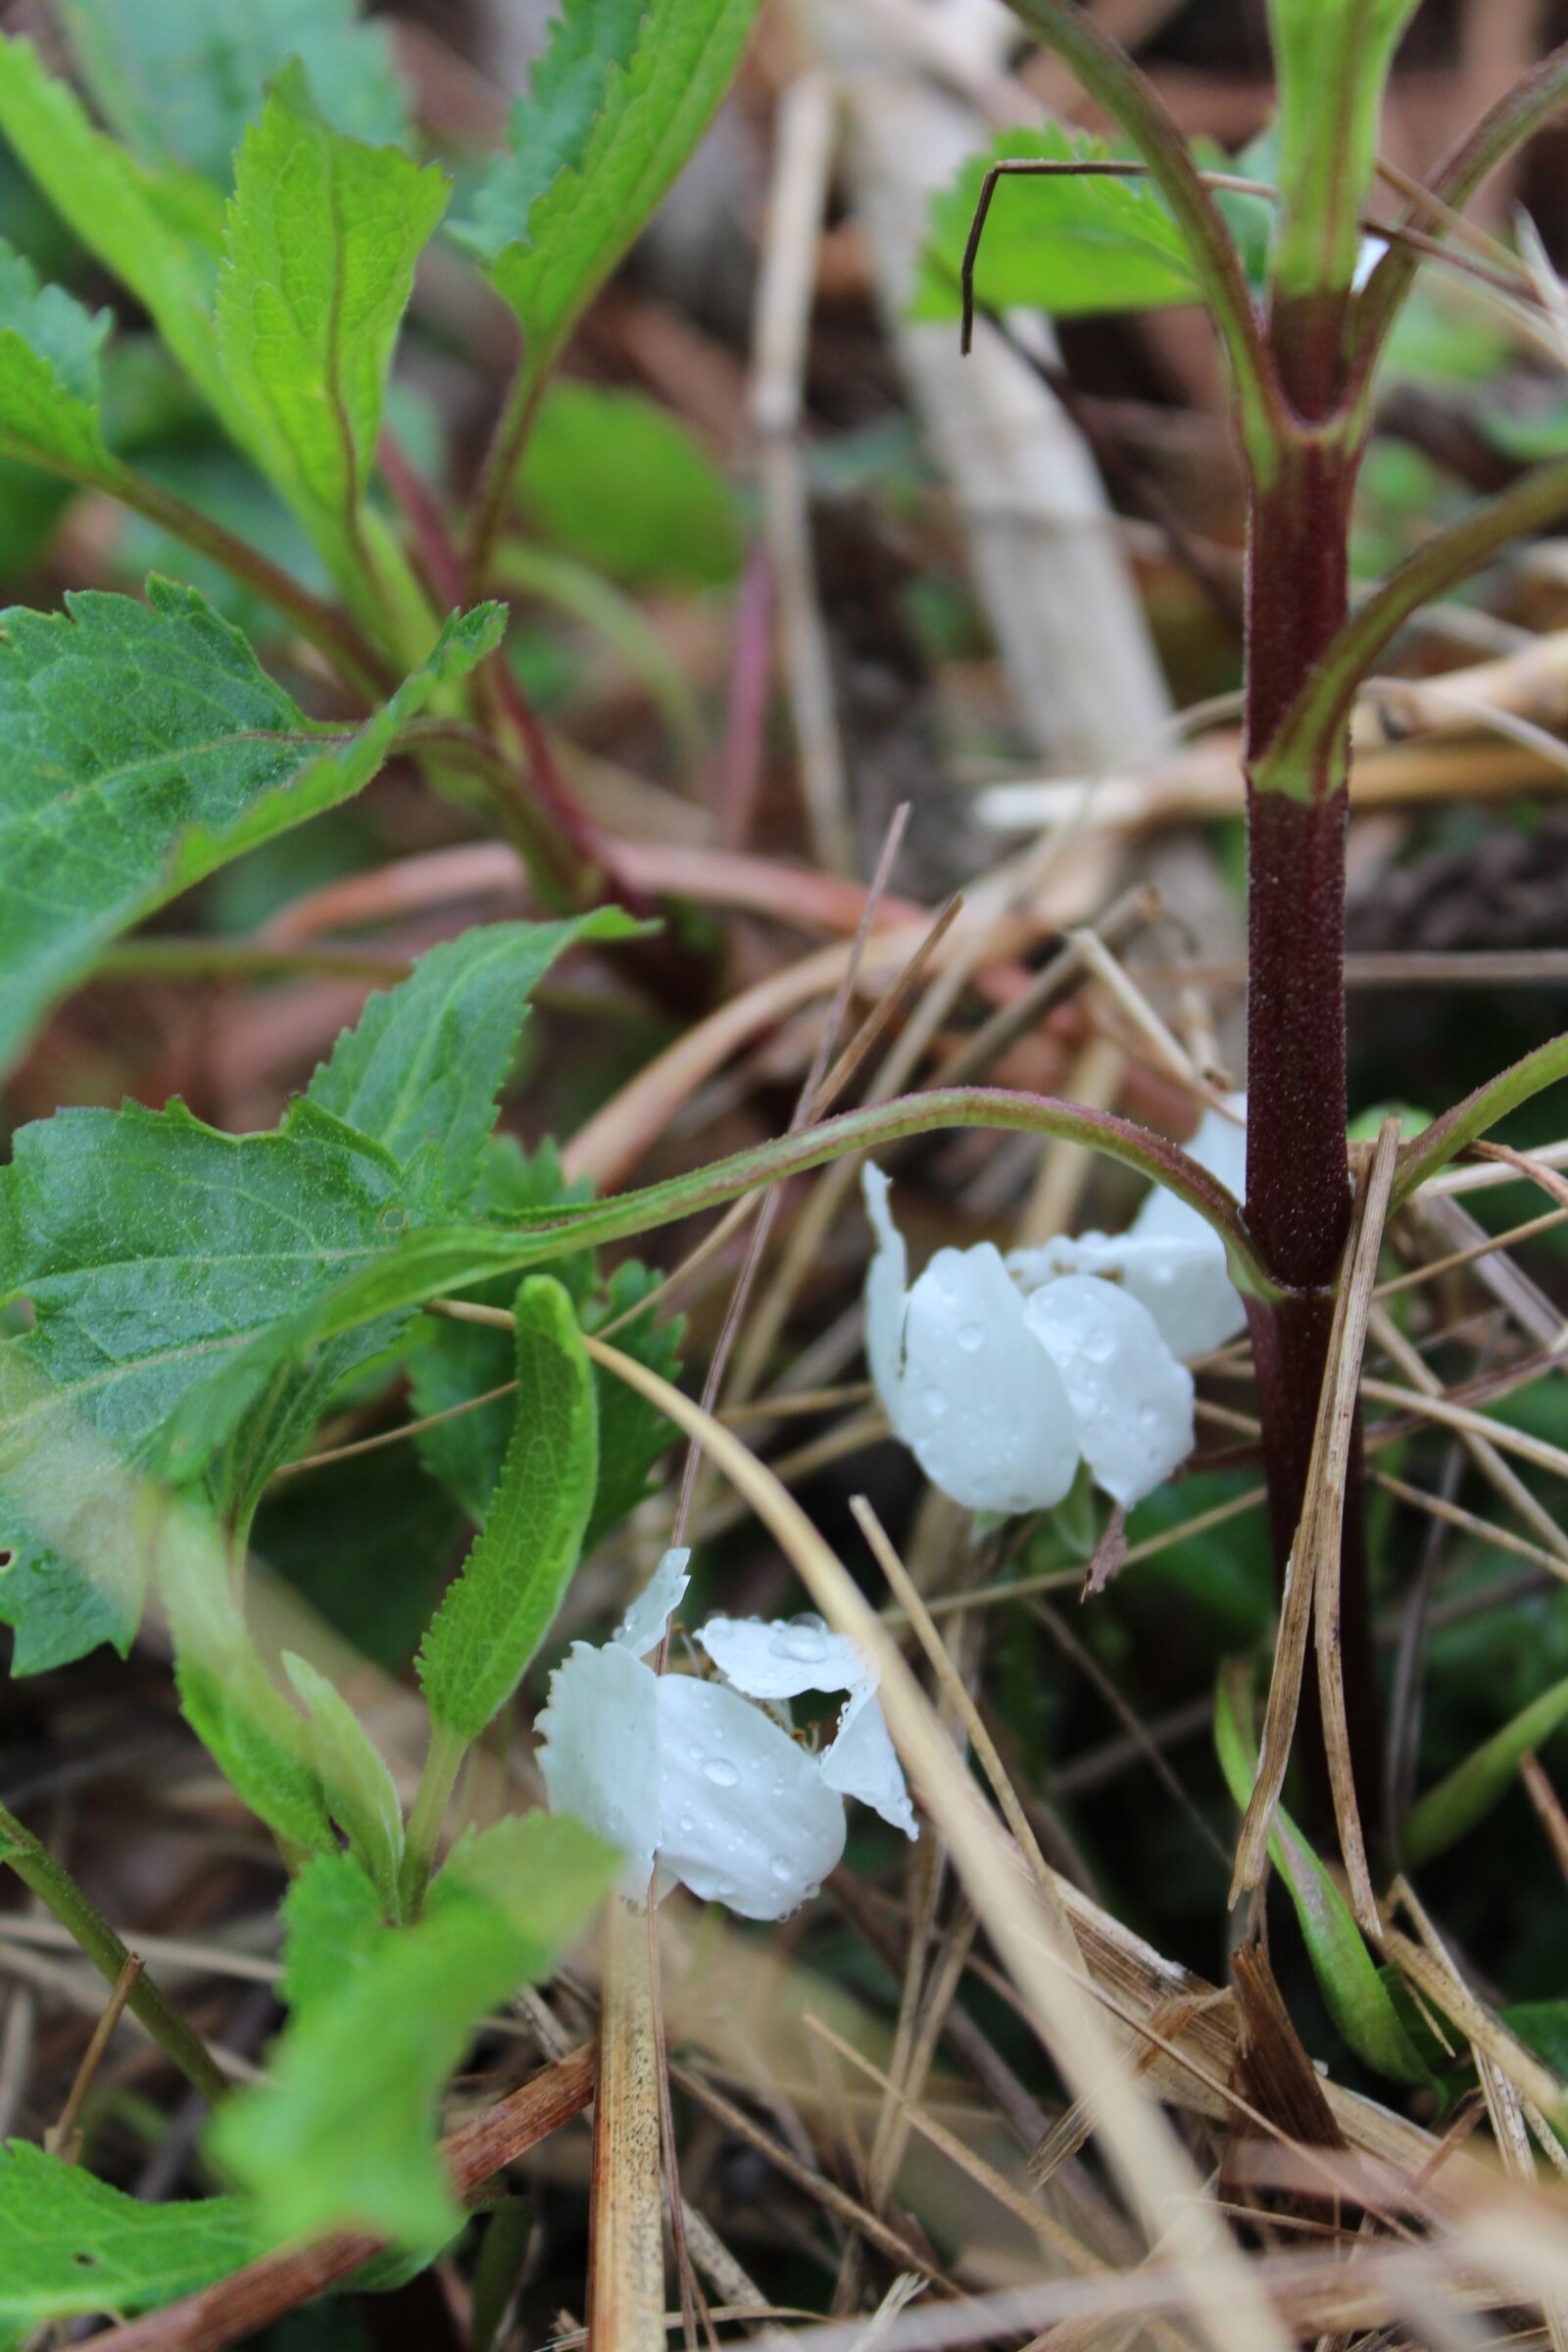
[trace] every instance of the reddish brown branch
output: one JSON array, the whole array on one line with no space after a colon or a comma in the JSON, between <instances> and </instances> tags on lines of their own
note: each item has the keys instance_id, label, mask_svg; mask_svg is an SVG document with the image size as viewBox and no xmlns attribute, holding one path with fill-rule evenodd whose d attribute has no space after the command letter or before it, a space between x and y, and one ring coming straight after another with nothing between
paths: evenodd
<instances>
[{"instance_id":1,"label":"reddish brown branch","mask_svg":"<svg viewBox=\"0 0 1568 2352\"><path fill-rule=\"evenodd\" d=\"M367 2232L344 2230L306 2245L270 2254L178 2303L94 2337L104 2352L218 2352L342 2282L385 2249L383 2241ZM586 2108L593 2097L593 2052L585 2047L541 2070L510 2096L464 2125L443 2143L454 2186L462 2198Z\"/></svg>"}]
</instances>

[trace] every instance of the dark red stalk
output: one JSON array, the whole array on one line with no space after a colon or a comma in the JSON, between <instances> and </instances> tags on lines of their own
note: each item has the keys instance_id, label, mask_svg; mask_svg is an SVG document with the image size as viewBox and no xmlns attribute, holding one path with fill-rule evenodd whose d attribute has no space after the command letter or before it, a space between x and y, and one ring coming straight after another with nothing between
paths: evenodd
<instances>
[{"instance_id":1,"label":"dark red stalk","mask_svg":"<svg viewBox=\"0 0 1568 2352\"><path fill-rule=\"evenodd\" d=\"M1246 733L1249 839L1248 1220L1269 1271L1294 1297L1250 1310L1276 1564L1282 1580L1300 1515L1333 1319L1333 1287L1348 1228L1351 1200L1348 1156L1344 939L1348 746L1343 736L1314 772L1293 773L1270 756L1283 720L1348 613L1348 522L1358 454L1330 423L1285 443L1277 477L1254 495L1249 550ZM1347 1708L1357 1789L1366 1811L1378 1786L1369 1590L1359 1475L1348 1483L1342 1555L1342 1611ZM1294 394L1330 397L1341 324L1335 313L1316 358L1298 337L1290 350ZM1315 1688L1309 1677L1303 1695L1300 1749L1317 1789L1327 1794Z\"/></svg>"}]
</instances>

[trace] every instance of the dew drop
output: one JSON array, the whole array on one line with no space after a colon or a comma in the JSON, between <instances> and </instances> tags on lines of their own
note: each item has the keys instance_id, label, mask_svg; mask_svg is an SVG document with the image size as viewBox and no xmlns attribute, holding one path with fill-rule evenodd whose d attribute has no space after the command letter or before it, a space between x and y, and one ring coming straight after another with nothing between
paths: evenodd
<instances>
[{"instance_id":1,"label":"dew drop","mask_svg":"<svg viewBox=\"0 0 1568 2352\"><path fill-rule=\"evenodd\" d=\"M770 1872L775 1881L781 1884L787 1884L793 1876L792 1867L786 1858L780 1855L775 1855L770 1858L769 1866Z\"/></svg>"},{"instance_id":2,"label":"dew drop","mask_svg":"<svg viewBox=\"0 0 1568 2352\"><path fill-rule=\"evenodd\" d=\"M957 1343L960 1349L970 1353L978 1352L984 1345L985 1335L983 1326L977 1322L969 1322L961 1327L957 1336Z\"/></svg>"},{"instance_id":3,"label":"dew drop","mask_svg":"<svg viewBox=\"0 0 1568 2352\"><path fill-rule=\"evenodd\" d=\"M702 1769L706 1778L716 1787L729 1788L736 1786L739 1776L737 1769L727 1758L711 1757L703 1762Z\"/></svg>"},{"instance_id":4,"label":"dew drop","mask_svg":"<svg viewBox=\"0 0 1568 2352\"><path fill-rule=\"evenodd\" d=\"M792 1624L780 1627L771 1638L770 1648L774 1654L802 1663L819 1662L825 1651L825 1643L821 1633L807 1625Z\"/></svg>"},{"instance_id":5,"label":"dew drop","mask_svg":"<svg viewBox=\"0 0 1568 2352\"><path fill-rule=\"evenodd\" d=\"M925 1393L923 1400L924 1408L931 1419L938 1420L946 1414L948 1407L948 1398L940 1389L931 1386Z\"/></svg>"}]
</instances>

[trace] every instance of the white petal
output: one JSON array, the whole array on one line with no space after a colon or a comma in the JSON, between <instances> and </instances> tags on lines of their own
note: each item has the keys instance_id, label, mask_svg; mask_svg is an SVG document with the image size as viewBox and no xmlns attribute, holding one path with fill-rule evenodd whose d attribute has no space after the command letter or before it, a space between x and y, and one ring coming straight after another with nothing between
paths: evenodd
<instances>
[{"instance_id":1,"label":"white petal","mask_svg":"<svg viewBox=\"0 0 1568 2352\"><path fill-rule=\"evenodd\" d=\"M689 1587L690 1548L686 1547L666 1551L642 1594L631 1605L612 1639L615 1643L640 1659L658 1647L662 1641L668 1622Z\"/></svg>"},{"instance_id":2,"label":"white petal","mask_svg":"<svg viewBox=\"0 0 1568 2352\"><path fill-rule=\"evenodd\" d=\"M919 1837L904 1775L870 1679L852 1694L844 1709L836 1737L820 1758L821 1775L826 1786L872 1807L893 1827L903 1830L912 1841Z\"/></svg>"},{"instance_id":3,"label":"white petal","mask_svg":"<svg viewBox=\"0 0 1568 2352\"><path fill-rule=\"evenodd\" d=\"M1223 1184L1241 1200L1245 1193L1246 1171L1245 1094L1225 1098L1224 1109L1206 1108L1185 1150L1188 1156ZM1201 1240L1223 1255L1223 1245L1204 1219L1161 1185L1155 1185L1129 1228L1133 1236L1149 1240Z\"/></svg>"},{"instance_id":4,"label":"white petal","mask_svg":"<svg viewBox=\"0 0 1568 2352\"><path fill-rule=\"evenodd\" d=\"M807 1691L850 1690L875 1681L869 1663L852 1640L829 1631L820 1619L807 1617L791 1621L737 1620L721 1615L711 1618L695 1637L732 1687L751 1697L761 1699L791 1698Z\"/></svg>"},{"instance_id":5,"label":"white petal","mask_svg":"<svg viewBox=\"0 0 1568 2352\"><path fill-rule=\"evenodd\" d=\"M879 1244L868 1270L865 1288L865 1347L873 1383L896 1434L902 1435L900 1408L903 1383L903 1357L907 1263L905 1243L892 1218L888 1200L890 1184L883 1172L867 1161L862 1170L862 1194Z\"/></svg>"},{"instance_id":6,"label":"white petal","mask_svg":"<svg viewBox=\"0 0 1568 2352\"><path fill-rule=\"evenodd\" d=\"M1119 1286L1085 1275L1071 1275L1034 1292L1025 1310L1032 1331L1055 1363L1072 1402L1082 1450L1098 1483L1118 1502L1130 1506L1165 1480L1192 1449L1194 1383L1160 1337L1150 1312Z\"/></svg>"},{"instance_id":7,"label":"white petal","mask_svg":"<svg viewBox=\"0 0 1568 2352\"><path fill-rule=\"evenodd\" d=\"M761 1709L724 1685L672 1674L657 1680L661 1760L659 1847L661 1863L702 1898L719 1901L753 1919L781 1919L811 1895L842 1855L845 1839L844 1800L825 1784L816 1761Z\"/></svg>"},{"instance_id":8,"label":"white petal","mask_svg":"<svg viewBox=\"0 0 1568 2352\"><path fill-rule=\"evenodd\" d=\"M993 1244L939 1251L909 1291L905 1328L905 1358L900 1432L934 1484L965 1507L1014 1513L1059 1502L1072 1481L1078 1456L1073 1416L1057 1371L1025 1325L1022 1299Z\"/></svg>"},{"instance_id":9,"label":"white petal","mask_svg":"<svg viewBox=\"0 0 1568 2352\"><path fill-rule=\"evenodd\" d=\"M576 1642L551 1679L547 1705L537 1720L542 1741L538 1758L552 1812L573 1814L626 1856L618 1885L621 1894L640 1900L646 1896L660 1826L660 1729L658 1703L662 1682L626 1648L613 1643L601 1647Z\"/></svg>"},{"instance_id":10,"label":"white petal","mask_svg":"<svg viewBox=\"0 0 1568 2352\"><path fill-rule=\"evenodd\" d=\"M1148 1309L1167 1346L1181 1358L1197 1357L1220 1347L1246 1327L1246 1309L1227 1273L1223 1244L1198 1219L1199 1232L1190 1238L1157 1239L1135 1231L1115 1238L1093 1232L1071 1239L1064 1236L1042 1247L1009 1253L1008 1269L1027 1294L1066 1274L1097 1274L1120 1286ZM1161 1196L1183 1216L1191 1214L1168 1195Z\"/></svg>"}]
</instances>

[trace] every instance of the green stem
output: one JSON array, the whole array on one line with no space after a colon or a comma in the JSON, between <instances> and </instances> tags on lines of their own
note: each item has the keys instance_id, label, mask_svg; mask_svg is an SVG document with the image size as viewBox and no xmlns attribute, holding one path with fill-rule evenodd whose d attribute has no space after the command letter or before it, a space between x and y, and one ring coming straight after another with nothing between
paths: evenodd
<instances>
[{"instance_id":1,"label":"green stem","mask_svg":"<svg viewBox=\"0 0 1568 2352\"><path fill-rule=\"evenodd\" d=\"M518 466L535 418L547 372L526 351L514 373L505 405L493 432L482 466L476 508L465 560L465 577L469 598L483 593L481 584L488 579Z\"/></svg>"},{"instance_id":2,"label":"green stem","mask_svg":"<svg viewBox=\"0 0 1568 2352\"><path fill-rule=\"evenodd\" d=\"M1118 122L1150 169L1187 239L1232 370L1242 442L1254 475L1265 484L1272 477L1276 448L1290 424L1234 242L1179 129L1149 81L1126 53L1073 0L1008 0L1014 13L1037 38L1064 58L1090 95Z\"/></svg>"},{"instance_id":3,"label":"green stem","mask_svg":"<svg viewBox=\"0 0 1568 2352\"><path fill-rule=\"evenodd\" d=\"M466 1226L421 1228L347 1279L308 1319L311 1346L383 1313L419 1307L499 1275L546 1263L555 1257L670 1224L852 1152L863 1152L935 1131L965 1127L1052 1136L1098 1150L1149 1179L1164 1184L1206 1221L1225 1244L1230 1275L1244 1294L1271 1304L1288 1295L1271 1276L1233 1195L1174 1145L1121 1117L1046 1098L992 1089L939 1089L847 1113L686 1175L568 1212L556 1208L500 1230ZM306 1325L300 1324L295 1344L306 1345Z\"/></svg>"},{"instance_id":4,"label":"green stem","mask_svg":"<svg viewBox=\"0 0 1568 2352\"><path fill-rule=\"evenodd\" d=\"M1401 1146L1390 1212L1411 1198L1418 1188L1515 1107L1568 1076L1568 1036L1567 1032L1547 1042L1492 1079Z\"/></svg>"},{"instance_id":5,"label":"green stem","mask_svg":"<svg viewBox=\"0 0 1568 2352\"><path fill-rule=\"evenodd\" d=\"M5 1807L0 1804L0 1855L69 1933L110 1985L118 1984L130 1956L127 1946L40 1841ZM162 2050L199 2092L216 2104L223 2098L230 2086L199 2036L176 2012L152 1978L144 1970L130 1993L127 2004Z\"/></svg>"},{"instance_id":6,"label":"green stem","mask_svg":"<svg viewBox=\"0 0 1568 2352\"><path fill-rule=\"evenodd\" d=\"M462 1737L441 1725L432 1724L430 1744L419 1786L409 1819L401 1877L402 1907L406 1920L416 1917L423 1902L448 1807L468 1744Z\"/></svg>"}]
</instances>

